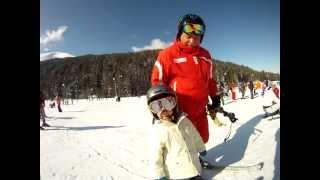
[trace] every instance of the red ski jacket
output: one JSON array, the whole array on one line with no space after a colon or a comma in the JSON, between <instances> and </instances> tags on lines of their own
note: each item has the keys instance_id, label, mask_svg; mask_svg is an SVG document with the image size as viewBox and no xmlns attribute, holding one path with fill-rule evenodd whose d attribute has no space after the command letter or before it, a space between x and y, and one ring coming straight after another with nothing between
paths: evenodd
<instances>
[{"instance_id":1,"label":"red ski jacket","mask_svg":"<svg viewBox=\"0 0 320 180\"><path fill-rule=\"evenodd\" d=\"M277 87L273 89L273 91L277 97L278 98L280 98L279 94L280 96L280 91L278 87Z\"/></svg>"},{"instance_id":2,"label":"red ski jacket","mask_svg":"<svg viewBox=\"0 0 320 180\"><path fill-rule=\"evenodd\" d=\"M178 106L180 110L188 114L192 122L199 132L205 144L209 140L208 124L206 110L206 106L208 102L208 95L214 97L217 92L217 86L214 75L215 69L210 53L202 47L187 47L176 41L174 44L160 52L152 70L151 81L151 85L161 84L165 84L176 93L177 97Z\"/></svg>"}]
</instances>

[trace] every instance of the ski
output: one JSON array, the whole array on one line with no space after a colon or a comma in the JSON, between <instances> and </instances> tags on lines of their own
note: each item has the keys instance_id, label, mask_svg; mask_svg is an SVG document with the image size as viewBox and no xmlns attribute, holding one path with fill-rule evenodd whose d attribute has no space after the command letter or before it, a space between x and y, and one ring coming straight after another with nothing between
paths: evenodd
<instances>
[{"instance_id":1,"label":"ski","mask_svg":"<svg viewBox=\"0 0 320 180\"><path fill-rule=\"evenodd\" d=\"M228 166L220 165L215 165L213 164L206 167L203 169L214 170L222 170L220 171L225 170L234 172L245 171L258 171L262 170L262 169L264 165L264 163L262 162L259 163L251 165L241 166L242 165L237 166L227 165Z\"/></svg>"},{"instance_id":2,"label":"ski","mask_svg":"<svg viewBox=\"0 0 320 180\"><path fill-rule=\"evenodd\" d=\"M269 119L268 120L268 121L277 120L275 119L280 119L280 116L275 116L277 117L273 117Z\"/></svg>"}]
</instances>

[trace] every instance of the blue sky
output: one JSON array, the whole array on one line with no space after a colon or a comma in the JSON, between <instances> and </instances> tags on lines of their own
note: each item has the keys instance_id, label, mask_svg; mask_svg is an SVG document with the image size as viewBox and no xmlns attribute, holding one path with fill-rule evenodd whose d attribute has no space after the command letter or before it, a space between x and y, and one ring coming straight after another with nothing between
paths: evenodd
<instances>
[{"instance_id":1,"label":"blue sky","mask_svg":"<svg viewBox=\"0 0 320 180\"><path fill-rule=\"evenodd\" d=\"M205 37L201 45L210 51L211 55L216 59L233 62L237 64L248 66L256 70L262 70L280 73L280 0L227 0L223 1L213 0L163 0L159 1L153 0L41 0L40 5L40 53L57 52L62 52L69 53L76 56L87 54L105 54L121 52L130 52L155 48L164 47L174 40L176 35L178 18L188 13L193 13L197 14L203 18L207 26Z\"/></svg>"}]
</instances>

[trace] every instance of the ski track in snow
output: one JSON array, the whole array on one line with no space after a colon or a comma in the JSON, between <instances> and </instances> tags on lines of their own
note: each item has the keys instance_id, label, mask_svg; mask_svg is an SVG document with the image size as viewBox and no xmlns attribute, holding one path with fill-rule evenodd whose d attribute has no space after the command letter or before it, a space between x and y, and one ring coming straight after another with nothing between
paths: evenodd
<instances>
[{"instance_id":1,"label":"ski track in snow","mask_svg":"<svg viewBox=\"0 0 320 180\"><path fill-rule=\"evenodd\" d=\"M146 106L146 99L143 97L123 98L118 102L113 99L104 99L99 101L75 100L73 105L62 105L63 112L59 113L56 108L52 109L48 107L49 102L47 101L45 111L48 116L47 121L52 127L40 132L40 171L42 180L60 179L73 180L91 179L98 180L120 180L125 179L142 180L149 179L148 150L148 140L152 117ZM278 150L280 134L280 117L260 118L263 113L260 96L254 99L247 98L236 102L226 99L223 107L226 111L233 112L239 120L232 125L232 131L228 141L224 143L223 141L227 134L230 122L227 118L218 113L218 118L228 126L218 127L209 119L210 139L206 145L208 153L207 158L215 164L220 165L227 164L233 166L248 166L263 161L264 167L260 170L229 170L228 168L220 170L203 170L202 176L206 179L224 180L231 179L259 180L266 179L273 179L276 173L280 172L279 168L280 162L276 162L275 159L280 159Z\"/></svg>"}]
</instances>

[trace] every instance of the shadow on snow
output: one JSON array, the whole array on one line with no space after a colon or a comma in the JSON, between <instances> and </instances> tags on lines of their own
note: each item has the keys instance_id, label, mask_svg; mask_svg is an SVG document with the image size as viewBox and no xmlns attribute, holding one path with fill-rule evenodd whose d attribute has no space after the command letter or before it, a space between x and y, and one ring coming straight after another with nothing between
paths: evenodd
<instances>
[{"instance_id":1,"label":"shadow on snow","mask_svg":"<svg viewBox=\"0 0 320 180\"><path fill-rule=\"evenodd\" d=\"M259 122L263 119L263 114L261 114L254 117L239 127L233 137L229 141L225 142L213 147L207 151L206 159L211 163L217 165L227 166L237 162L241 160L244 156L248 143L250 136L255 132L255 128ZM224 169L218 169L216 170L208 170L210 171L204 170L204 175L210 179L220 173ZM263 180L263 177L258 178L262 178Z\"/></svg>"}]
</instances>

